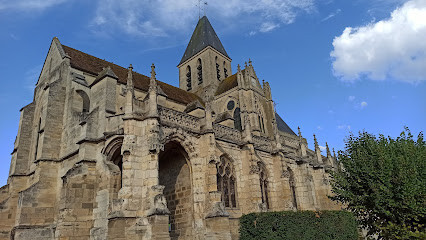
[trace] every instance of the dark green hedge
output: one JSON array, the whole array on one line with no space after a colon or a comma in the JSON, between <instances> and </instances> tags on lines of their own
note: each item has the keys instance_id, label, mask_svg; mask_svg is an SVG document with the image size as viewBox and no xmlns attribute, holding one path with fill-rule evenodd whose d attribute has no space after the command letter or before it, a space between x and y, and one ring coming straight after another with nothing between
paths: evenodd
<instances>
[{"instance_id":1,"label":"dark green hedge","mask_svg":"<svg viewBox=\"0 0 426 240\"><path fill-rule=\"evenodd\" d=\"M358 240L357 226L358 226L354 217L351 213L344 211L323 211L319 212L307 211L287 211L283 212L253 213L240 217L240 239L243 240L294 240Z\"/></svg>"}]
</instances>

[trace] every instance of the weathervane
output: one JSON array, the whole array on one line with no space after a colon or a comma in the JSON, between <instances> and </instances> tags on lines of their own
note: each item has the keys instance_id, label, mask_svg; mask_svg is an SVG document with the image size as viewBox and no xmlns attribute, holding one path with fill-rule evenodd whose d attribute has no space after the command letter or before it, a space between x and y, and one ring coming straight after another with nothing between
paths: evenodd
<instances>
[{"instance_id":1,"label":"weathervane","mask_svg":"<svg viewBox=\"0 0 426 240\"><path fill-rule=\"evenodd\" d=\"M201 0L198 0L198 4L196 6L198 7L199 13L199 20L201 17L201 10L202 6L201 4ZM209 4L206 2L202 3L204 4L203 10L204 12L204 16L206 16L206 6Z\"/></svg>"}]
</instances>

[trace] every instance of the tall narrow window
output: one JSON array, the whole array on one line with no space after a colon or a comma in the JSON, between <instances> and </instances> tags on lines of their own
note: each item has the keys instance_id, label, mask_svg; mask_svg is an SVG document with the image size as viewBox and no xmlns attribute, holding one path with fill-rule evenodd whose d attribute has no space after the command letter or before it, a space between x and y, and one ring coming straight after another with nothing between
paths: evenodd
<instances>
[{"instance_id":1,"label":"tall narrow window","mask_svg":"<svg viewBox=\"0 0 426 240\"><path fill-rule=\"evenodd\" d=\"M203 80L202 69L202 64L201 59L198 59L197 68L198 72L197 76L198 74L198 84L202 84Z\"/></svg>"},{"instance_id":2,"label":"tall narrow window","mask_svg":"<svg viewBox=\"0 0 426 240\"><path fill-rule=\"evenodd\" d=\"M242 131L242 126L241 122L240 109L241 108L237 107L234 112L234 128L238 130Z\"/></svg>"},{"instance_id":3,"label":"tall narrow window","mask_svg":"<svg viewBox=\"0 0 426 240\"><path fill-rule=\"evenodd\" d=\"M262 203L265 204L267 209L269 209L269 205L268 190L268 183L266 171L265 166L264 168L263 164L259 164L259 173L260 187L261 193Z\"/></svg>"},{"instance_id":4,"label":"tall narrow window","mask_svg":"<svg viewBox=\"0 0 426 240\"><path fill-rule=\"evenodd\" d=\"M289 182L291 194L291 198L292 202L294 208L297 209L297 200L296 195L295 182L294 175L293 171L289 168L287 168L287 169L289 173Z\"/></svg>"},{"instance_id":5,"label":"tall narrow window","mask_svg":"<svg viewBox=\"0 0 426 240\"><path fill-rule=\"evenodd\" d=\"M262 133L266 133L265 129L264 124L263 116L259 115L258 116L259 128Z\"/></svg>"},{"instance_id":6,"label":"tall narrow window","mask_svg":"<svg viewBox=\"0 0 426 240\"><path fill-rule=\"evenodd\" d=\"M223 63L224 75L226 79L228 76L226 65L225 60Z\"/></svg>"},{"instance_id":7,"label":"tall narrow window","mask_svg":"<svg viewBox=\"0 0 426 240\"><path fill-rule=\"evenodd\" d=\"M222 156L220 161L217 165L217 188L221 193L221 198L222 202L224 202L225 207L235 208L237 206L236 201L236 183L235 176L232 164L231 163L228 158Z\"/></svg>"},{"instance_id":8,"label":"tall narrow window","mask_svg":"<svg viewBox=\"0 0 426 240\"><path fill-rule=\"evenodd\" d=\"M37 134L35 146L34 160L37 160L38 148L40 135L41 133L41 125L42 119L40 116L38 127L37 132L36 136ZM42 113L42 109L40 113L41 115Z\"/></svg>"},{"instance_id":9,"label":"tall narrow window","mask_svg":"<svg viewBox=\"0 0 426 240\"><path fill-rule=\"evenodd\" d=\"M192 85L191 72L191 68L189 65L187 68L186 78L187 77L186 81L187 83L187 89L188 91L192 90Z\"/></svg>"},{"instance_id":10,"label":"tall narrow window","mask_svg":"<svg viewBox=\"0 0 426 240\"><path fill-rule=\"evenodd\" d=\"M220 68L218 67L220 67L218 62L218 58L216 55L215 59L216 67L217 76L217 80L220 80L220 76L221 78L220 73Z\"/></svg>"}]
</instances>

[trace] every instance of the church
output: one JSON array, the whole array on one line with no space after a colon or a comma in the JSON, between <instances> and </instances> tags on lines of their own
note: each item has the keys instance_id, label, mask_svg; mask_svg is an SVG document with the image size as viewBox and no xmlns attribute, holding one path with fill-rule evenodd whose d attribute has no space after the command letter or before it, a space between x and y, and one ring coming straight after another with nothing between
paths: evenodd
<instances>
[{"instance_id":1,"label":"church","mask_svg":"<svg viewBox=\"0 0 426 240\"><path fill-rule=\"evenodd\" d=\"M125 68L62 44L56 36L52 41L35 89L33 101L21 109L19 127L12 154L7 185L0 188L0 240L63 240L186 239L238 239L239 219L244 213L293 210L329 210L342 208L327 197L331 194L330 171L338 169L338 164L328 148L326 156L322 155L315 137L315 148L310 150L299 129L296 134L275 111L269 82L260 82L251 60L232 71L231 59L205 15L198 22L181 60L177 66L179 70L179 87L174 87L156 79L156 71L154 63L146 76L135 71L131 64Z\"/></svg>"}]
</instances>

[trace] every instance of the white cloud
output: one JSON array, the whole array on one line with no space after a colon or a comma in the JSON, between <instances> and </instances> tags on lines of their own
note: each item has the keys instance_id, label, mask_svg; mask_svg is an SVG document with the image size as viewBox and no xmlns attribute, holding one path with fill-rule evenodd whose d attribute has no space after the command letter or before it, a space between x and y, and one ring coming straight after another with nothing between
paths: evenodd
<instances>
[{"instance_id":1,"label":"white cloud","mask_svg":"<svg viewBox=\"0 0 426 240\"><path fill-rule=\"evenodd\" d=\"M271 22L264 22L260 27L259 31L265 33L265 32L269 32L273 30L278 27L279 27L279 24L278 24Z\"/></svg>"},{"instance_id":2,"label":"white cloud","mask_svg":"<svg viewBox=\"0 0 426 240\"><path fill-rule=\"evenodd\" d=\"M321 151L322 152L326 151L326 147L320 145L319 147Z\"/></svg>"},{"instance_id":3,"label":"white cloud","mask_svg":"<svg viewBox=\"0 0 426 240\"><path fill-rule=\"evenodd\" d=\"M364 101L360 103L360 105L361 109L367 107L368 103Z\"/></svg>"},{"instance_id":4,"label":"white cloud","mask_svg":"<svg viewBox=\"0 0 426 240\"><path fill-rule=\"evenodd\" d=\"M341 9L337 9L335 12L331 13L326 17L321 20L321 22L327 21L328 20L334 17L340 13L341 11Z\"/></svg>"},{"instance_id":5,"label":"white cloud","mask_svg":"<svg viewBox=\"0 0 426 240\"><path fill-rule=\"evenodd\" d=\"M350 130L351 128L351 126L350 125L342 124L343 125L339 125L338 124L337 129L342 130Z\"/></svg>"},{"instance_id":6,"label":"white cloud","mask_svg":"<svg viewBox=\"0 0 426 240\"><path fill-rule=\"evenodd\" d=\"M115 33L117 29L131 35L152 36L164 36L178 32L191 30L198 16L198 8L195 6L197 1L179 0L154 0L150 1L130 0L98 0L97 8L92 23L92 27L97 31L101 31ZM281 24L288 24L292 23L300 12L312 12L315 8L314 0L217 0L208 4L206 12L208 16L213 16L216 20L228 25L244 18L246 24L261 27L252 30L249 35L255 35L256 31L263 32L271 31L276 28Z\"/></svg>"},{"instance_id":7,"label":"white cloud","mask_svg":"<svg viewBox=\"0 0 426 240\"><path fill-rule=\"evenodd\" d=\"M61 4L67 1L68 0L0 0L0 11L4 10L25 11L39 10L43 10L50 7Z\"/></svg>"},{"instance_id":8,"label":"white cloud","mask_svg":"<svg viewBox=\"0 0 426 240\"><path fill-rule=\"evenodd\" d=\"M317 130L322 130L324 129L320 126L317 126Z\"/></svg>"},{"instance_id":9,"label":"white cloud","mask_svg":"<svg viewBox=\"0 0 426 240\"><path fill-rule=\"evenodd\" d=\"M350 96L347 98L349 99L347 100L351 102L355 100L355 96Z\"/></svg>"},{"instance_id":10,"label":"white cloud","mask_svg":"<svg viewBox=\"0 0 426 240\"><path fill-rule=\"evenodd\" d=\"M334 74L343 80L352 81L364 76L373 80L384 80L389 78L407 82L417 82L426 80L426 0L413 0L407 2L402 6L393 11L390 18L375 23L371 23L364 26L355 28L347 27L341 36L336 37L333 41L334 50L330 54L333 59L333 64Z\"/></svg>"}]
</instances>

